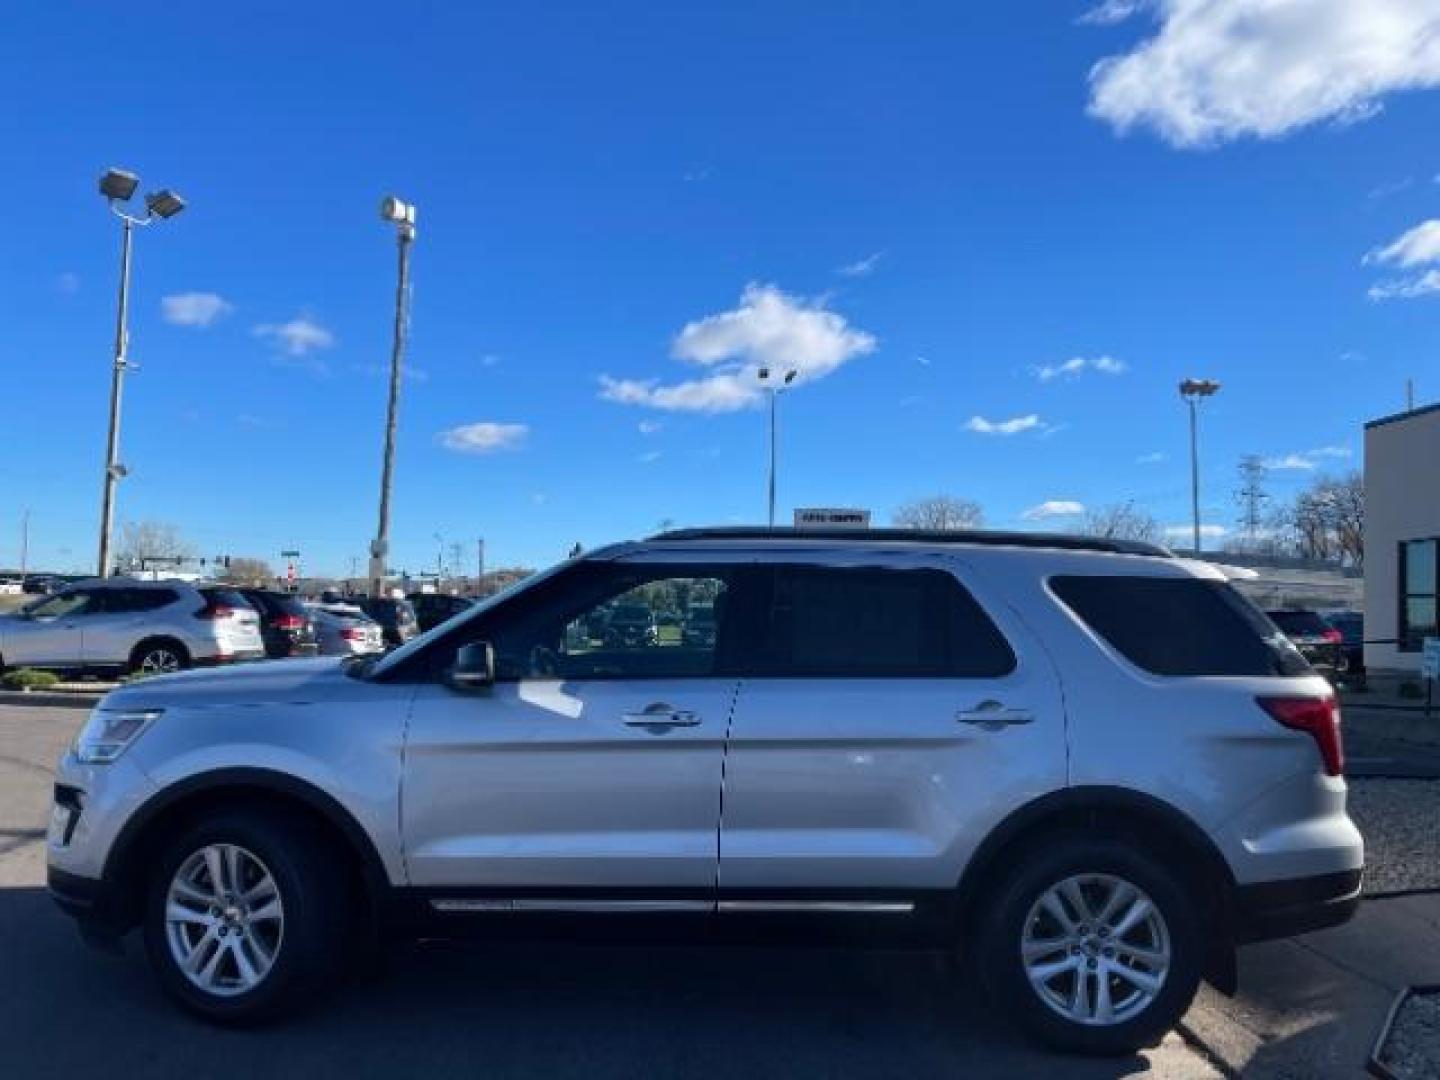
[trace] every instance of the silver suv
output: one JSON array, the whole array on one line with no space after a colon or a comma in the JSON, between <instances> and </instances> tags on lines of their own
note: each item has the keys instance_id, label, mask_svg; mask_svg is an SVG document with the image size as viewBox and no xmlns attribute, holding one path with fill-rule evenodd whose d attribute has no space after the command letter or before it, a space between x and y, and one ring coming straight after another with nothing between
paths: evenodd
<instances>
[{"instance_id":1,"label":"silver suv","mask_svg":"<svg viewBox=\"0 0 1440 1080\"><path fill-rule=\"evenodd\" d=\"M179 580L147 581L124 578L108 578L78 583L0 618L0 667L31 667L69 671L154 674L173 672L195 665L210 665L264 657L258 614L236 591L222 585L195 585Z\"/></svg>"},{"instance_id":2,"label":"silver suv","mask_svg":"<svg viewBox=\"0 0 1440 1080\"><path fill-rule=\"evenodd\" d=\"M219 1021L251 1021L312 1000L356 943L390 933L458 934L478 920L531 924L566 915L606 924L623 914L770 929L903 926L968 960L1003 1013L1053 1045L1092 1052L1123 1052L1156 1041L1185 1011L1202 977L1233 993L1236 944L1334 925L1353 914L1361 886L1362 839L1347 815L1338 712L1331 688L1217 569L1144 545L1056 536L869 531L847 534L734 529L677 532L596 551L534 576L380 659L304 660L147 680L105 698L60 763L48 845L50 889L95 940L139 926L160 982L185 1007ZM645 605L658 633L617 642L596 609ZM688 640L678 625L698 604L711 607L716 633Z\"/></svg>"}]
</instances>

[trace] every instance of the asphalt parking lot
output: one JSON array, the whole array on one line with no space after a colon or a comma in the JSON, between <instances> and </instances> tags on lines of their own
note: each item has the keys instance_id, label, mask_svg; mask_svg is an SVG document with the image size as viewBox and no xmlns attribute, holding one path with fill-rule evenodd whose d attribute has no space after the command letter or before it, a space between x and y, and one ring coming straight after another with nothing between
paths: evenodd
<instances>
[{"instance_id":1,"label":"asphalt parking lot","mask_svg":"<svg viewBox=\"0 0 1440 1080\"><path fill-rule=\"evenodd\" d=\"M978 1001L968 985L930 955L914 952L666 946L568 946L561 944L430 944L399 950L384 977L350 984L315 1013L251 1032L218 1029L181 1016L159 995L132 936L121 958L90 951L44 892L44 838L52 763L85 714L77 709L0 707L0 1077L138 1076L187 1078L267 1075L348 1078L408 1076L566 1077L747 1077L1007 1077L1055 1074L1079 1078L1151 1075L1180 1080L1219 1075L1175 1034L1146 1055L1117 1060L1060 1059L1032 1049Z\"/></svg>"}]
</instances>

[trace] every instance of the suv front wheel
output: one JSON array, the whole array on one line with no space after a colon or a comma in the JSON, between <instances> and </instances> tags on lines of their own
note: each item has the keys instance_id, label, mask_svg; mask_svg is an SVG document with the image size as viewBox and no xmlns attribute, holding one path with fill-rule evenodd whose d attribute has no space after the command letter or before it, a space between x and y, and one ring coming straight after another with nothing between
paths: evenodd
<instances>
[{"instance_id":1,"label":"suv front wheel","mask_svg":"<svg viewBox=\"0 0 1440 1080\"><path fill-rule=\"evenodd\" d=\"M155 865L147 893L144 930L147 952L165 990L190 1010L212 1020L234 1023L254 1022L284 1011L329 981L335 972L348 922L341 875L330 852L304 823L264 811L225 810L189 829L170 844Z\"/></svg>"},{"instance_id":2,"label":"suv front wheel","mask_svg":"<svg viewBox=\"0 0 1440 1080\"><path fill-rule=\"evenodd\" d=\"M1193 999L1200 978L1202 935L1196 908L1181 880L1159 861L1139 848L1078 833L1060 836L1022 858L993 894L978 938L983 975L997 1001L1030 1032L1057 1048L1095 1054L1126 1053L1158 1042L1181 1018Z\"/></svg>"}]
</instances>

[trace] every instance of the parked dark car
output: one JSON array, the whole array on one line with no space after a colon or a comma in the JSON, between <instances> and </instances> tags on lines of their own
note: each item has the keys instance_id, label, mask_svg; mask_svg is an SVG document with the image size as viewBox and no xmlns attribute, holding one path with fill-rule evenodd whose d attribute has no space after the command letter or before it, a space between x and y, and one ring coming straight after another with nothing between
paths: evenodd
<instances>
[{"instance_id":1,"label":"parked dark car","mask_svg":"<svg viewBox=\"0 0 1440 1080\"><path fill-rule=\"evenodd\" d=\"M425 632L472 606L473 601L463 597L437 593L412 593L406 598L411 602L418 621L420 631Z\"/></svg>"},{"instance_id":2,"label":"parked dark car","mask_svg":"<svg viewBox=\"0 0 1440 1080\"><path fill-rule=\"evenodd\" d=\"M1345 670L1345 658L1341 633L1314 610L1268 610L1267 615L1290 640L1318 673L1335 682L1343 678Z\"/></svg>"},{"instance_id":3,"label":"parked dark car","mask_svg":"<svg viewBox=\"0 0 1440 1080\"><path fill-rule=\"evenodd\" d=\"M259 614L261 634L267 658L281 658L316 655L316 638L313 623L306 609L297 596L269 590L245 588L237 590Z\"/></svg>"},{"instance_id":4,"label":"parked dark car","mask_svg":"<svg viewBox=\"0 0 1440 1080\"><path fill-rule=\"evenodd\" d=\"M1364 688L1367 676L1364 659L1364 625L1363 612L1343 610L1325 613L1324 617L1329 624L1340 633L1345 666L1343 681L1352 688Z\"/></svg>"},{"instance_id":5,"label":"parked dark car","mask_svg":"<svg viewBox=\"0 0 1440 1080\"><path fill-rule=\"evenodd\" d=\"M52 575L30 575L23 579L22 588L24 593L35 595L49 595L65 585L65 580Z\"/></svg>"},{"instance_id":6,"label":"parked dark car","mask_svg":"<svg viewBox=\"0 0 1440 1080\"><path fill-rule=\"evenodd\" d=\"M685 616L682 633L682 642L685 646L704 648L714 648L716 641L716 623L714 605L710 603L698 603L691 606Z\"/></svg>"},{"instance_id":7,"label":"parked dark car","mask_svg":"<svg viewBox=\"0 0 1440 1080\"><path fill-rule=\"evenodd\" d=\"M359 598L358 605L367 615L381 626L385 643L388 647L398 647L420 633L416 609L408 599L386 598L368 598Z\"/></svg>"},{"instance_id":8,"label":"parked dark car","mask_svg":"<svg viewBox=\"0 0 1440 1080\"><path fill-rule=\"evenodd\" d=\"M609 617L603 636L604 643L609 648L636 648L657 645L659 638L659 629L655 616L648 606L640 604L622 604L615 607Z\"/></svg>"}]
</instances>

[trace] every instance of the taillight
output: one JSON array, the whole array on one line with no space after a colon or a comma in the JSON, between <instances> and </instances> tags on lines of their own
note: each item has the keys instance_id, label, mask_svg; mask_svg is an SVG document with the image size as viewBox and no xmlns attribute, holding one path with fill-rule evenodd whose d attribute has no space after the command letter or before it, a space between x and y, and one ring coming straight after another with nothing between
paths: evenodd
<instances>
[{"instance_id":1,"label":"taillight","mask_svg":"<svg viewBox=\"0 0 1440 1080\"><path fill-rule=\"evenodd\" d=\"M1343 773L1344 761L1343 744L1340 727L1340 709L1334 696L1321 698L1309 697L1258 697L1256 702L1276 721L1287 728L1308 733L1314 740L1319 751L1326 775L1339 776Z\"/></svg>"},{"instance_id":2,"label":"taillight","mask_svg":"<svg viewBox=\"0 0 1440 1080\"><path fill-rule=\"evenodd\" d=\"M363 641L365 637L364 631L360 627L350 626L341 628L340 633L341 637L348 641Z\"/></svg>"},{"instance_id":3,"label":"taillight","mask_svg":"<svg viewBox=\"0 0 1440 1080\"><path fill-rule=\"evenodd\" d=\"M305 625L305 621L301 616L287 614L279 616L273 620L272 625L276 630L296 631L303 630Z\"/></svg>"},{"instance_id":4,"label":"taillight","mask_svg":"<svg viewBox=\"0 0 1440 1080\"><path fill-rule=\"evenodd\" d=\"M1321 636L1329 643L1341 643L1343 636L1340 631L1332 627L1326 629Z\"/></svg>"},{"instance_id":5,"label":"taillight","mask_svg":"<svg viewBox=\"0 0 1440 1080\"><path fill-rule=\"evenodd\" d=\"M227 618L235 614L235 608L222 604L208 605L196 613L195 617L199 619L212 620Z\"/></svg>"}]
</instances>

